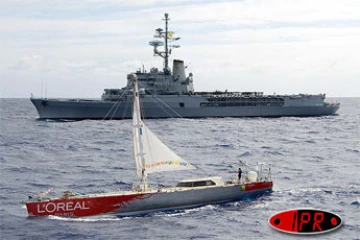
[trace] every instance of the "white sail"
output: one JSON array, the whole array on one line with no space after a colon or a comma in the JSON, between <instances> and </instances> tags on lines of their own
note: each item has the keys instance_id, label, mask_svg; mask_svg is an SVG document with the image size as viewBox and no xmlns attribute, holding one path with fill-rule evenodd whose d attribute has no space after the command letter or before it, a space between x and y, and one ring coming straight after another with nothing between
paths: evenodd
<instances>
[{"instance_id":1,"label":"white sail","mask_svg":"<svg viewBox=\"0 0 360 240\"><path fill-rule=\"evenodd\" d=\"M175 153L160 140L144 123L141 119L140 107L138 90L137 83L138 82L134 82L134 91L133 114L133 134L134 154L137 170L138 175L141 176L144 168L145 173L160 172L165 171L184 170L195 169L195 167Z\"/></svg>"},{"instance_id":2,"label":"white sail","mask_svg":"<svg viewBox=\"0 0 360 240\"><path fill-rule=\"evenodd\" d=\"M145 168L147 173L166 171L181 170L186 170L192 169L196 168L187 161L182 158L165 145L151 130L144 125L143 132L143 140L145 164Z\"/></svg>"}]
</instances>

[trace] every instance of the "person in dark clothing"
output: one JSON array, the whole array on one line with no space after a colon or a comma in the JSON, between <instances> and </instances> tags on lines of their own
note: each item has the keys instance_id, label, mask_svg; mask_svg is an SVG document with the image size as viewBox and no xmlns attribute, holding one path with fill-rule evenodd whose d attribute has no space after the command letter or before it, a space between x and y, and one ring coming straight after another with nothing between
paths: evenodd
<instances>
[{"instance_id":1,"label":"person in dark clothing","mask_svg":"<svg viewBox=\"0 0 360 240\"><path fill-rule=\"evenodd\" d=\"M242 171L241 168L238 168L238 184L240 184Z\"/></svg>"}]
</instances>

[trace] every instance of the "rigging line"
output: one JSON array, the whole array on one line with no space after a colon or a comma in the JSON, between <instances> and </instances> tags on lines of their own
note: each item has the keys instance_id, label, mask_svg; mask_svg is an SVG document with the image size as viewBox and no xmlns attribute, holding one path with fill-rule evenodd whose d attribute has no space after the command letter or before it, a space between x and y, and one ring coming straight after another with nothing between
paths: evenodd
<instances>
[{"instance_id":1,"label":"rigging line","mask_svg":"<svg viewBox=\"0 0 360 240\"><path fill-rule=\"evenodd\" d=\"M154 101L153 101L159 108L160 106L160 109L166 113L169 117L173 117L173 115L169 112L162 106L157 102L157 100L156 100Z\"/></svg>"},{"instance_id":2,"label":"rigging line","mask_svg":"<svg viewBox=\"0 0 360 240\"><path fill-rule=\"evenodd\" d=\"M154 94L150 94L154 97L166 107L170 110L176 115L180 118L184 118L182 116L173 109L164 101L156 95ZM163 110L171 117L173 116L169 113L169 112L164 109L166 108L164 108L157 103L159 102L153 101Z\"/></svg>"},{"instance_id":3,"label":"rigging line","mask_svg":"<svg viewBox=\"0 0 360 240\"><path fill-rule=\"evenodd\" d=\"M128 109L131 104L127 102L129 101L126 100L125 105L125 107L122 114L121 119L125 119L125 115ZM130 118L131 120L131 116L130 114Z\"/></svg>"},{"instance_id":4,"label":"rigging line","mask_svg":"<svg viewBox=\"0 0 360 240\"><path fill-rule=\"evenodd\" d=\"M114 110L112 115L110 119L111 121L113 119L115 114L120 106L120 102L118 105L117 103L117 106L115 110Z\"/></svg>"},{"instance_id":5,"label":"rigging line","mask_svg":"<svg viewBox=\"0 0 360 240\"><path fill-rule=\"evenodd\" d=\"M140 108L141 118L145 124L144 120L145 118L145 113L144 108L143 101L140 100L141 97L139 93L139 98Z\"/></svg>"},{"instance_id":6,"label":"rigging line","mask_svg":"<svg viewBox=\"0 0 360 240\"><path fill-rule=\"evenodd\" d=\"M127 95L130 89L129 87L126 87L122 94L119 98L123 98L121 97L126 94L126 95L123 100L124 106L124 108L120 119L125 119L125 115L128 108L130 104L129 104L127 100L128 100L128 96ZM117 107L114 111L111 118L112 120L114 116L120 106L120 105L119 103ZM126 102L125 100L126 98Z\"/></svg>"},{"instance_id":7,"label":"rigging line","mask_svg":"<svg viewBox=\"0 0 360 240\"><path fill-rule=\"evenodd\" d=\"M113 108L117 106L117 107L112 116L110 119L111 120L114 115L120 104L120 100L121 100L123 95L125 94L126 90L126 88L124 92L123 90L123 93L119 96L117 100L106 114L102 120L105 120L110 114L113 109Z\"/></svg>"},{"instance_id":8,"label":"rigging line","mask_svg":"<svg viewBox=\"0 0 360 240\"><path fill-rule=\"evenodd\" d=\"M116 108L113 112L112 116L111 116L110 120L112 120L115 114L120 106L121 103L119 103ZM127 93L128 89L126 87L124 91L122 94L119 98L120 100L124 94ZM125 113L127 109L128 108L124 109L122 116L124 118ZM127 104L123 101L121 102L124 102L125 106L126 108L127 106Z\"/></svg>"},{"instance_id":9,"label":"rigging line","mask_svg":"<svg viewBox=\"0 0 360 240\"><path fill-rule=\"evenodd\" d=\"M192 164L195 168L200 170L201 172L206 173L208 172L206 171L202 168L198 166L200 165L191 163L191 166Z\"/></svg>"},{"instance_id":10,"label":"rigging line","mask_svg":"<svg viewBox=\"0 0 360 240\"><path fill-rule=\"evenodd\" d=\"M140 102L141 120L143 121L144 128L144 132L148 132L146 131L149 130L147 127L147 124L145 119L145 115L143 103L142 101L138 101ZM149 145L149 149L153 148L153 145L149 138L149 136L150 135L146 134L146 138ZM149 154L153 157L153 153L151 150L147 153ZM164 111L170 116L171 116L168 112L167 113L165 109ZM159 139L161 142L163 141L159 138ZM161 108L162 108L162 106L158 106ZM156 101L155 103L157 103ZM146 127L146 130L145 129Z\"/></svg>"},{"instance_id":11,"label":"rigging line","mask_svg":"<svg viewBox=\"0 0 360 240\"><path fill-rule=\"evenodd\" d=\"M114 110L112 115L109 120L112 120L119 107L121 103L117 103L119 104L116 104L116 106L115 110Z\"/></svg>"},{"instance_id":12,"label":"rigging line","mask_svg":"<svg viewBox=\"0 0 360 240\"><path fill-rule=\"evenodd\" d=\"M119 98L113 105L110 109L105 115L102 119L102 120L106 120L108 116L114 107L118 104L119 100Z\"/></svg>"},{"instance_id":13,"label":"rigging line","mask_svg":"<svg viewBox=\"0 0 360 240\"><path fill-rule=\"evenodd\" d=\"M170 110L176 115L180 118L181 118L183 117L172 108L164 101L156 95L153 95L154 97L158 99L160 103L161 103ZM162 108L168 115L172 117L171 112L170 114L167 110L166 112L166 109L161 106L156 102L155 102L158 106Z\"/></svg>"}]
</instances>

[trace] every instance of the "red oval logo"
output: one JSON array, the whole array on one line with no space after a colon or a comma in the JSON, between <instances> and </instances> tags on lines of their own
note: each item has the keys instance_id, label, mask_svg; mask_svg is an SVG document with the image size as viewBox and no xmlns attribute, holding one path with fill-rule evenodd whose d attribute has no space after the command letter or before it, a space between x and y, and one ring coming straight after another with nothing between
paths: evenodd
<instances>
[{"instance_id":1,"label":"red oval logo","mask_svg":"<svg viewBox=\"0 0 360 240\"><path fill-rule=\"evenodd\" d=\"M292 234L302 234L306 235L323 233L335 230L341 226L342 222L341 218L336 214L320 210L310 209L294 209L277 213L270 217L268 221L271 227L279 231Z\"/></svg>"}]
</instances>

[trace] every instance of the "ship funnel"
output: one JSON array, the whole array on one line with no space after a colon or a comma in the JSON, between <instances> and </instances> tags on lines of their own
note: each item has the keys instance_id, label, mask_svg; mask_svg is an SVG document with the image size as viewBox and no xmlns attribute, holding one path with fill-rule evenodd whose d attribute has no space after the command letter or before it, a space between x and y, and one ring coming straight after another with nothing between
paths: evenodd
<instances>
[{"instance_id":1,"label":"ship funnel","mask_svg":"<svg viewBox=\"0 0 360 240\"><path fill-rule=\"evenodd\" d=\"M175 60L174 58L173 63L173 75L176 79L178 76L180 81L185 81L186 79L185 72L184 61L180 60Z\"/></svg>"}]
</instances>

